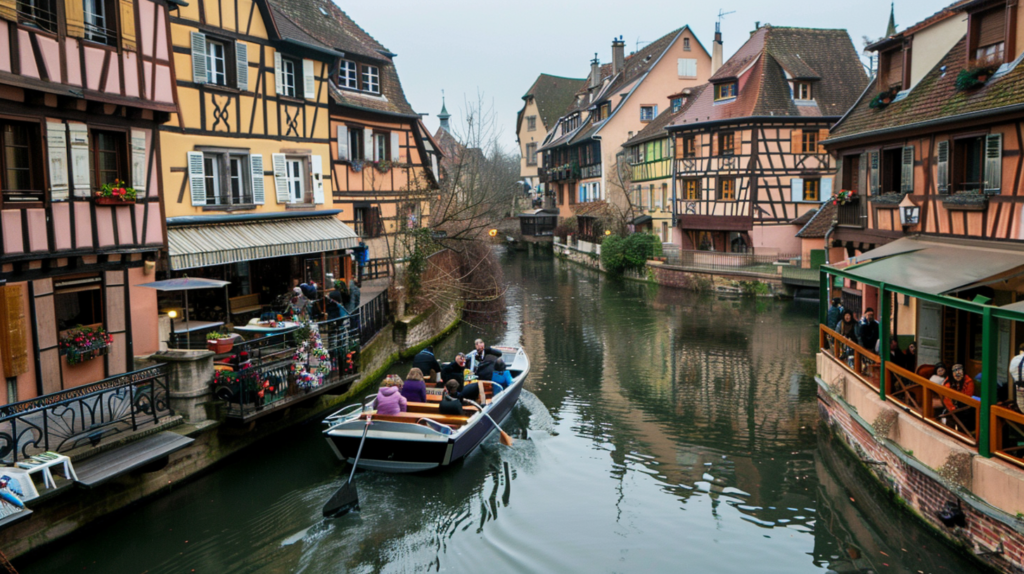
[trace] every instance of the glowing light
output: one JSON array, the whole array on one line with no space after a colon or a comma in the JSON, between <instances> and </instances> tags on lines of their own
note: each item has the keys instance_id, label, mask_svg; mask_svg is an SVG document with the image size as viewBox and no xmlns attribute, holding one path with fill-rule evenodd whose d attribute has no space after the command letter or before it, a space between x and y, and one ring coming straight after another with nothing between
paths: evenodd
<instances>
[{"instance_id":1,"label":"glowing light","mask_svg":"<svg viewBox=\"0 0 1024 574\"><path fill-rule=\"evenodd\" d=\"M177 318L178 314L176 310L171 310L168 312L168 316L173 319L176 318Z\"/></svg>"},{"instance_id":2,"label":"glowing light","mask_svg":"<svg viewBox=\"0 0 1024 574\"><path fill-rule=\"evenodd\" d=\"M611 235L611 231L609 230L605 230L605 234L606 236L610 236Z\"/></svg>"},{"instance_id":3,"label":"glowing light","mask_svg":"<svg viewBox=\"0 0 1024 574\"><path fill-rule=\"evenodd\" d=\"M497 229L490 229L488 233L490 237L496 237L498 232Z\"/></svg>"}]
</instances>

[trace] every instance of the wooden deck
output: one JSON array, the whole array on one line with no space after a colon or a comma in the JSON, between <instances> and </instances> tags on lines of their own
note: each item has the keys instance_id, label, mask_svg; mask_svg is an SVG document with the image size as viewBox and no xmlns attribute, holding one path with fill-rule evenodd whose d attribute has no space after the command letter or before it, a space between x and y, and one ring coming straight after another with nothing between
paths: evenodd
<instances>
[{"instance_id":1,"label":"wooden deck","mask_svg":"<svg viewBox=\"0 0 1024 574\"><path fill-rule=\"evenodd\" d=\"M122 475L188 446L195 440L169 431L164 431L89 458L76 465L75 469L79 479L79 483L88 488L94 488L112 479Z\"/></svg>"}]
</instances>

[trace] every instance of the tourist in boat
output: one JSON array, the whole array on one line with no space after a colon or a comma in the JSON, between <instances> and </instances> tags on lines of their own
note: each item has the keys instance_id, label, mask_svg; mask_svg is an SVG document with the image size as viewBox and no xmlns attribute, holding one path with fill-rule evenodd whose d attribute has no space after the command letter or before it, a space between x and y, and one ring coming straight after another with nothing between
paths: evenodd
<instances>
[{"instance_id":1,"label":"tourist in boat","mask_svg":"<svg viewBox=\"0 0 1024 574\"><path fill-rule=\"evenodd\" d=\"M880 330L879 323L874 319L874 309L868 306L860 322L858 332L858 342L864 349L870 352L877 352L877 345L880 335Z\"/></svg>"},{"instance_id":2,"label":"tourist in boat","mask_svg":"<svg viewBox=\"0 0 1024 574\"><path fill-rule=\"evenodd\" d=\"M393 378L389 377L385 379L383 387L379 389L375 402L377 414L382 415L396 415L407 410L407 400L401 393L399 387Z\"/></svg>"},{"instance_id":3,"label":"tourist in boat","mask_svg":"<svg viewBox=\"0 0 1024 574\"><path fill-rule=\"evenodd\" d=\"M423 375L421 370L417 368L412 368L405 378L404 384L401 390L401 394L407 401L416 402L426 402L426 388Z\"/></svg>"},{"instance_id":4,"label":"tourist in boat","mask_svg":"<svg viewBox=\"0 0 1024 574\"><path fill-rule=\"evenodd\" d=\"M838 297L832 298L832 306L828 309L827 316L827 326L834 330L841 319L845 311L841 303L841 299Z\"/></svg>"},{"instance_id":5,"label":"tourist in boat","mask_svg":"<svg viewBox=\"0 0 1024 574\"><path fill-rule=\"evenodd\" d=\"M458 353L453 361L445 365L441 371L441 379L445 381L455 380L458 386L458 390L460 393L465 383L464 378L464 373L467 362L466 356L462 353Z\"/></svg>"},{"instance_id":6,"label":"tourist in boat","mask_svg":"<svg viewBox=\"0 0 1024 574\"><path fill-rule=\"evenodd\" d=\"M492 355L496 357L502 357L502 352L486 346L482 339L476 339L475 344L475 348L469 357L472 371L476 372L479 363L488 355Z\"/></svg>"},{"instance_id":7,"label":"tourist in boat","mask_svg":"<svg viewBox=\"0 0 1024 574\"><path fill-rule=\"evenodd\" d=\"M486 355L483 359L477 366L476 374L479 379L485 381L491 381L494 394L500 393L507 385L511 383L511 377L508 377L509 382L505 383L507 373L503 359L490 355ZM501 363L499 368L498 363Z\"/></svg>"},{"instance_id":8,"label":"tourist in boat","mask_svg":"<svg viewBox=\"0 0 1024 574\"><path fill-rule=\"evenodd\" d=\"M951 389L969 396L974 396L975 389L974 382L969 376L965 374L963 365L957 364L951 368L951 374L945 381L944 386ZM966 405L948 398L944 398L943 403L947 410L951 412Z\"/></svg>"},{"instance_id":9,"label":"tourist in boat","mask_svg":"<svg viewBox=\"0 0 1024 574\"><path fill-rule=\"evenodd\" d=\"M494 392L496 394L502 390L508 388L513 383L513 379L503 359L498 357L495 362L494 371L491 380L492 382L497 384L497 387Z\"/></svg>"},{"instance_id":10,"label":"tourist in boat","mask_svg":"<svg viewBox=\"0 0 1024 574\"><path fill-rule=\"evenodd\" d=\"M439 414L450 415L463 415L462 403L458 396L459 389L460 385L458 381L452 380L448 380L446 384L438 410Z\"/></svg>"},{"instance_id":11,"label":"tourist in boat","mask_svg":"<svg viewBox=\"0 0 1024 574\"><path fill-rule=\"evenodd\" d=\"M414 356L413 363L413 367L419 369L424 374L428 375L429 380L433 382L437 380L436 376L442 372L441 366L434 354L432 346L428 346Z\"/></svg>"}]
</instances>

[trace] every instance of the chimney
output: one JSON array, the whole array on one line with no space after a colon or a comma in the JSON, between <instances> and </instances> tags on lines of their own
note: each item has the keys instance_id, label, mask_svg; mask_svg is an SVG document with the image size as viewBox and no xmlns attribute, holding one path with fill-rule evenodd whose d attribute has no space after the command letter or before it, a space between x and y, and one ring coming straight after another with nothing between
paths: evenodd
<instances>
[{"instance_id":1,"label":"chimney","mask_svg":"<svg viewBox=\"0 0 1024 574\"><path fill-rule=\"evenodd\" d=\"M712 53L711 75L714 75L723 63L723 49L722 36L720 30L720 23L716 23L715 30Z\"/></svg>"},{"instance_id":2,"label":"chimney","mask_svg":"<svg viewBox=\"0 0 1024 574\"><path fill-rule=\"evenodd\" d=\"M600 85L601 81L600 67L600 61L595 52L595 56L591 63L591 71L590 75L589 88L591 89L595 88Z\"/></svg>"},{"instance_id":3,"label":"chimney","mask_svg":"<svg viewBox=\"0 0 1024 574\"><path fill-rule=\"evenodd\" d=\"M625 60L624 50L625 44L621 35L618 39L613 39L612 46L612 76L616 75L624 69L624 58Z\"/></svg>"}]
</instances>

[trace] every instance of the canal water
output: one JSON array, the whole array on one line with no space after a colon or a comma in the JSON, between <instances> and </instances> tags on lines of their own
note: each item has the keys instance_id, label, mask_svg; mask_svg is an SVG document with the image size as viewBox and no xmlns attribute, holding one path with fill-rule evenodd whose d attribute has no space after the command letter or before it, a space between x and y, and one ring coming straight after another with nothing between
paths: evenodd
<instances>
[{"instance_id":1,"label":"canal water","mask_svg":"<svg viewBox=\"0 0 1024 574\"><path fill-rule=\"evenodd\" d=\"M213 471L16 564L22 574L97 572L105 574L411 572L671 572L717 573L888 572L973 573L974 567L876 494L826 436L819 436L813 362L816 334L814 303L720 299L609 278L549 256L508 253L503 256L508 306L505 324L480 328L465 324L436 348L443 359L470 347L477 336L492 344L525 345L533 364L520 404L504 426L516 438L514 449L503 447L494 435L462 463L446 470L419 475L357 474L361 511L328 522L321 518L321 506L348 474L321 437L319 420L300 426L231 458Z\"/></svg>"}]
</instances>

